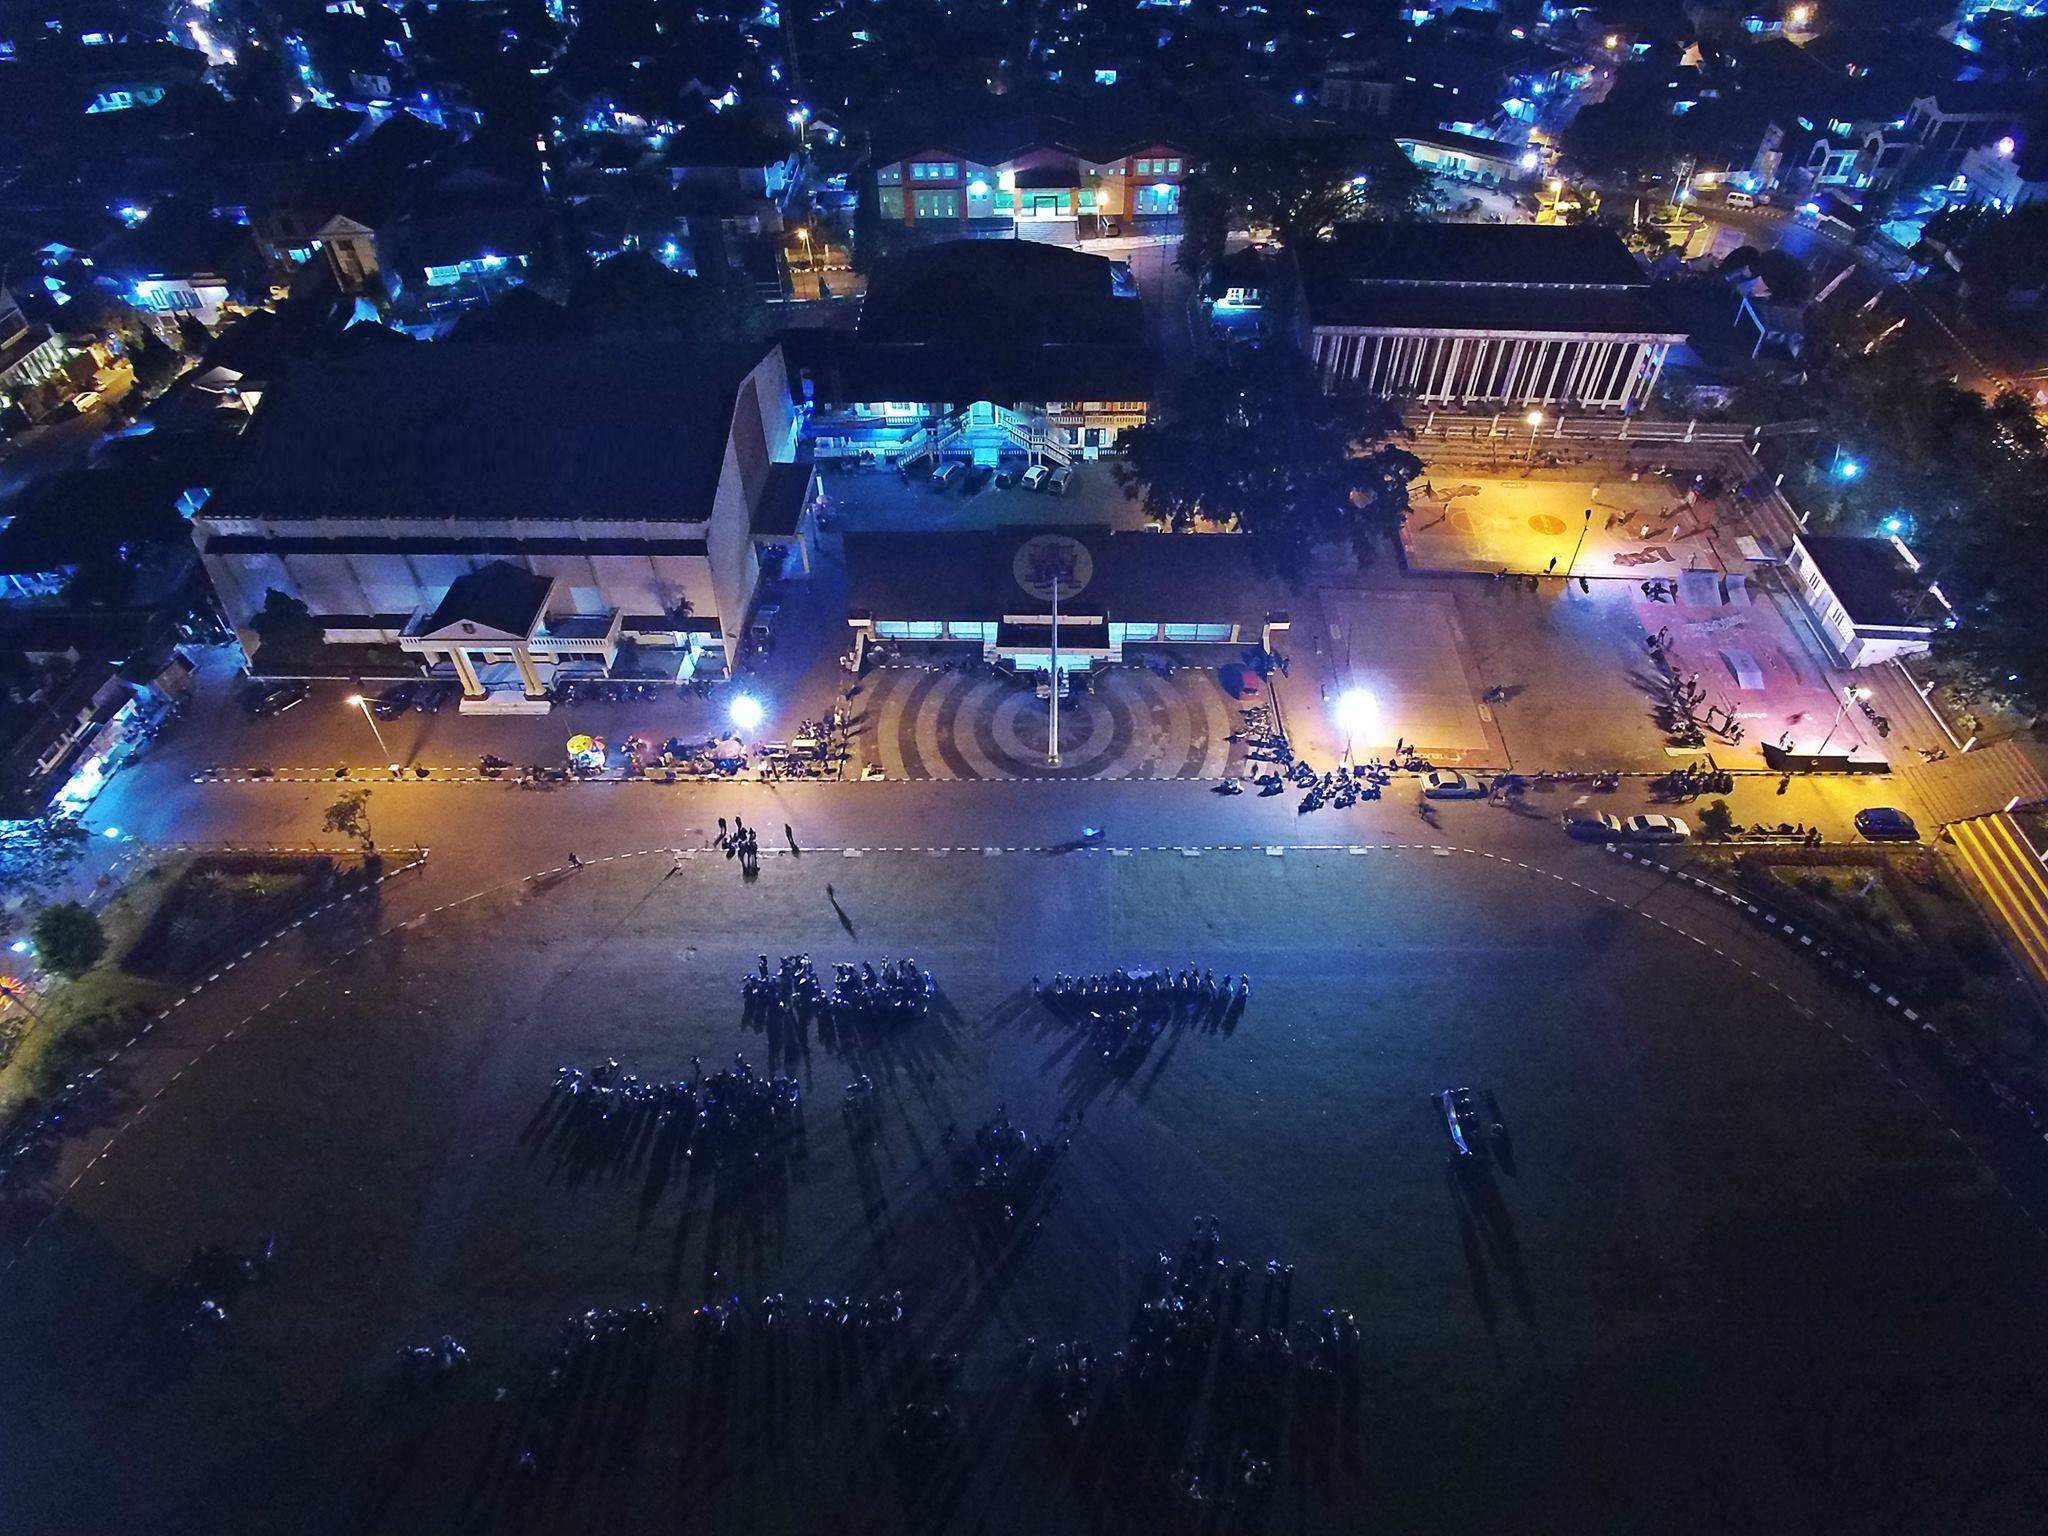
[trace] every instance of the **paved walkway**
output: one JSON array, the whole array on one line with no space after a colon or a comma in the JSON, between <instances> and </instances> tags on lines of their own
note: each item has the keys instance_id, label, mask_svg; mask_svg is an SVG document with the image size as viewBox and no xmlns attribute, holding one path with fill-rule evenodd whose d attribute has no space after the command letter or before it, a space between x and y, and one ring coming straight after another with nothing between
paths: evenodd
<instances>
[{"instance_id":1,"label":"paved walkway","mask_svg":"<svg viewBox=\"0 0 2048 1536\"><path fill-rule=\"evenodd\" d=\"M1958 752L1938 762L1903 767L1900 777L1938 825L2003 811L2016 800L2024 804L2048 799L2048 780L2022 742L2008 741L1964 754Z\"/></svg>"}]
</instances>

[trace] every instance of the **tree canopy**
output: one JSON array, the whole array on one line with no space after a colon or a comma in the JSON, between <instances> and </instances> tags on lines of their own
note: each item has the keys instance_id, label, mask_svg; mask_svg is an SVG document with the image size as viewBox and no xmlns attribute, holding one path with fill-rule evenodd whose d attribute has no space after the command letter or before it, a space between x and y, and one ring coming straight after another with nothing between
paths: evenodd
<instances>
[{"instance_id":1,"label":"tree canopy","mask_svg":"<svg viewBox=\"0 0 2048 1536\"><path fill-rule=\"evenodd\" d=\"M1917 351L1895 340L1876 346L1825 335L1807 353L1810 371L1802 398L1820 417L1823 441L1839 446L1814 462L1803 495L1826 518L1855 533L1900 531L1954 608L1955 623L1938 634L1934 647L1968 689L2038 712L2048 708L2048 600L2038 576L2040 551L2048 545L2048 438L2025 397L2009 393L1991 401L1958 385Z\"/></svg>"},{"instance_id":2,"label":"tree canopy","mask_svg":"<svg viewBox=\"0 0 2048 1536\"><path fill-rule=\"evenodd\" d=\"M99 917L78 902L63 902L46 907L37 915L32 931L39 959L48 969L67 977L77 977L96 965L106 949L106 940Z\"/></svg>"},{"instance_id":3,"label":"tree canopy","mask_svg":"<svg viewBox=\"0 0 2048 1536\"><path fill-rule=\"evenodd\" d=\"M1293 582L1303 575L1318 544L1348 543L1363 565L1376 557L1380 543L1396 534L1408 507L1408 484L1422 473L1422 462L1397 441L1406 434L1394 409L1374 397L1322 394L1311 366L1290 347L1239 350L1202 363L1170 397L1164 419L1130 431L1116 472L1128 495L1142 499L1148 511L1178 530L1188 530L1201 518L1250 536L1263 565Z\"/></svg>"},{"instance_id":4,"label":"tree canopy","mask_svg":"<svg viewBox=\"0 0 2048 1536\"><path fill-rule=\"evenodd\" d=\"M1193 244L1220 252L1223 234L1236 219L1270 226L1280 241L1292 247L1318 237L1340 222L1408 218L1428 205L1428 180L1388 135L1304 125L1271 128L1222 146L1183 188L1184 252Z\"/></svg>"}]
</instances>

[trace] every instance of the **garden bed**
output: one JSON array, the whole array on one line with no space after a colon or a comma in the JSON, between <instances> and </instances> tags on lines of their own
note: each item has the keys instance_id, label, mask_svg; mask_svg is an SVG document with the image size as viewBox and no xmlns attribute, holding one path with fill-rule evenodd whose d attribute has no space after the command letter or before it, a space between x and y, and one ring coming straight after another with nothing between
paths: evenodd
<instances>
[{"instance_id":1,"label":"garden bed","mask_svg":"<svg viewBox=\"0 0 2048 1536\"><path fill-rule=\"evenodd\" d=\"M359 882L366 873L365 861L334 855L227 854L196 858L167 890L121 962L121 969L133 975L159 981L181 981L202 973L335 892Z\"/></svg>"}]
</instances>

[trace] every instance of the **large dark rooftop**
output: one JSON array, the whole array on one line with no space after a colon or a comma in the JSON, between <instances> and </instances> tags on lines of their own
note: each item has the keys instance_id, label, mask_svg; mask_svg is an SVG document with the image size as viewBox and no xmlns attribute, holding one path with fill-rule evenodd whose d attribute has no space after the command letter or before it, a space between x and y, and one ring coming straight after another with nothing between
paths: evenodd
<instances>
[{"instance_id":1,"label":"large dark rooftop","mask_svg":"<svg viewBox=\"0 0 2048 1536\"><path fill-rule=\"evenodd\" d=\"M697 356L668 367L649 367L643 347L609 343L498 345L483 343L381 349L301 367L267 395L245 437L241 458L207 509L208 520L414 517L504 523L519 519L612 518L696 522L708 517L739 381L760 357L760 349Z\"/></svg>"}]
</instances>

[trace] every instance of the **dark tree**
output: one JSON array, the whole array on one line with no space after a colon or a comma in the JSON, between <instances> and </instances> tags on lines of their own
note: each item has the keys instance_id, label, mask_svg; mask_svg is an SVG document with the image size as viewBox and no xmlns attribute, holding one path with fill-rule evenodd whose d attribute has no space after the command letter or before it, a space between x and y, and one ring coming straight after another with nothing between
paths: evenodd
<instances>
[{"instance_id":1,"label":"dark tree","mask_svg":"<svg viewBox=\"0 0 2048 1536\"><path fill-rule=\"evenodd\" d=\"M305 602L276 588L269 588L263 606L249 621L249 627L267 644L277 643L288 646L294 642L309 639L318 629Z\"/></svg>"},{"instance_id":2,"label":"dark tree","mask_svg":"<svg viewBox=\"0 0 2048 1536\"><path fill-rule=\"evenodd\" d=\"M179 371L179 355L152 331L144 328L139 340L132 349L131 358L138 388L148 395L157 393L170 384Z\"/></svg>"},{"instance_id":3,"label":"dark tree","mask_svg":"<svg viewBox=\"0 0 2048 1536\"><path fill-rule=\"evenodd\" d=\"M1408 507L1408 487L1424 467L1398 440L1407 434L1391 405L1370 396L1322 394L1311 366L1289 347L1244 349L1204 363L1170 396L1166 418L1130 432L1116 472L1128 495L1141 497L1149 513L1182 531L1203 520L1252 536L1264 565L1293 582L1303 575L1318 544L1348 543L1362 565L1376 557L1379 544L1397 534Z\"/></svg>"},{"instance_id":4,"label":"dark tree","mask_svg":"<svg viewBox=\"0 0 2048 1536\"><path fill-rule=\"evenodd\" d=\"M1224 225L1241 218L1271 226L1280 242L1293 247L1316 238L1340 222L1409 218L1428 204L1427 180L1388 135L1305 127L1273 129L1224 147L1191 181L1184 197L1193 200L1207 240L1217 242L1215 205L1220 204Z\"/></svg>"},{"instance_id":5,"label":"dark tree","mask_svg":"<svg viewBox=\"0 0 2048 1536\"><path fill-rule=\"evenodd\" d=\"M105 952L106 942L100 918L76 901L47 906L37 916L32 931L39 958L46 967L65 977L74 978L93 968Z\"/></svg>"},{"instance_id":6,"label":"dark tree","mask_svg":"<svg viewBox=\"0 0 2048 1536\"><path fill-rule=\"evenodd\" d=\"M766 310L744 275L713 263L697 278L674 273L645 252L627 252L601 263L576 281L568 306L572 321L591 334L625 333L641 337L652 331L696 344L714 344L755 339L766 330Z\"/></svg>"}]
</instances>

